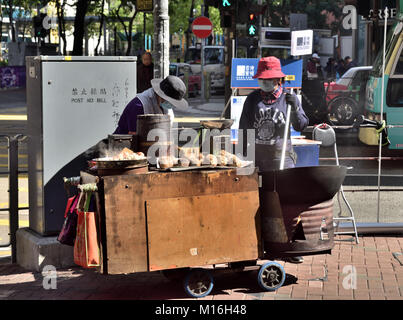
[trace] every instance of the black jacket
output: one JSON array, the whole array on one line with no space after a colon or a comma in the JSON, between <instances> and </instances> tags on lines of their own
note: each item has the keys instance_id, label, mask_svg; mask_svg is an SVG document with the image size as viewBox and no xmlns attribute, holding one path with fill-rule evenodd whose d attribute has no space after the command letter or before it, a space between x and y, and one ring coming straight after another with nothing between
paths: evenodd
<instances>
[{"instance_id":1,"label":"black jacket","mask_svg":"<svg viewBox=\"0 0 403 320\"><path fill-rule=\"evenodd\" d=\"M244 129L243 135L238 135L241 139L245 133L246 129L255 129L255 159L256 164L262 171L278 169L278 166L283 145L283 139L287 110L287 106L285 98L287 92L284 90L281 96L272 104L267 105L263 103L260 90L256 90L249 94L244 104L242 113L239 125L239 129ZM297 112L291 112L290 122L294 130L299 131L303 131L307 126L309 122L308 118L302 108L297 97ZM288 156L292 153L292 148L290 136L290 130L289 132L286 151ZM285 167L293 166L289 160Z\"/></svg>"},{"instance_id":2,"label":"black jacket","mask_svg":"<svg viewBox=\"0 0 403 320\"><path fill-rule=\"evenodd\" d=\"M137 66L137 93L140 93L150 88L151 88L151 80L153 79L154 75L154 64L152 63L151 65L147 66L144 65L140 62Z\"/></svg>"}]
</instances>

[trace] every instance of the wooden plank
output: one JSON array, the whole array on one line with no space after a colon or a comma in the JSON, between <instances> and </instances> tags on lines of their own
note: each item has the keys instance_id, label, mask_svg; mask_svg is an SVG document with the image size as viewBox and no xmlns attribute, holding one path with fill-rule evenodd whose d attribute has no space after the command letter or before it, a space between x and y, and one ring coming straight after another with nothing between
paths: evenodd
<instances>
[{"instance_id":1,"label":"wooden plank","mask_svg":"<svg viewBox=\"0 0 403 320\"><path fill-rule=\"evenodd\" d=\"M162 270L166 269L215 264L240 261L253 260L258 258L258 233L257 216L259 205L258 191L178 198L151 200L146 203L147 217L149 253L150 271Z\"/></svg>"},{"instance_id":2,"label":"wooden plank","mask_svg":"<svg viewBox=\"0 0 403 320\"><path fill-rule=\"evenodd\" d=\"M150 200L220 194L253 191L258 191L258 178L256 172L250 175L237 175L237 169L232 170L175 172L151 172L144 174L125 176L113 176L103 177L104 184L105 210L105 220L108 266L108 274L115 274L141 272L149 271L147 252L147 238L145 208L145 203Z\"/></svg>"}]
</instances>

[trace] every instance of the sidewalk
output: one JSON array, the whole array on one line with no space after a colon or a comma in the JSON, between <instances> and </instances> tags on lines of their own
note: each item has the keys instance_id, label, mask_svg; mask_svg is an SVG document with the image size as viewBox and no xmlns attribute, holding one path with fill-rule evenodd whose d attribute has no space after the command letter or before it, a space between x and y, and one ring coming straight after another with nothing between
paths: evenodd
<instances>
[{"instance_id":1,"label":"sidewalk","mask_svg":"<svg viewBox=\"0 0 403 320\"><path fill-rule=\"evenodd\" d=\"M403 236L361 237L359 246L351 242L338 240L350 237L338 237L331 255L306 256L303 263L298 265L281 262L285 269L287 276L285 283L277 292L263 292L256 282L257 272L224 274L215 277L215 285L211 295L207 296L204 300L369 300L403 300L403 266L392 254L403 252ZM93 270L85 270L77 267L57 270L57 289L44 290L43 285L43 276L39 273L28 272L17 265L8 264L0 261L0 299L7 300L23 299L40 300L63 300L67 299L84 300L117 299L137 300L142 299L174 300L189 299L184 292L181 283L174 283L167 280L159 273L146 273L126 275L106 275L98 274ZM356 269L356 289L349 289L351 274L352 266ZM403 264L403 255L399 255L399 259Z\"/></svg>"}]
</instances>

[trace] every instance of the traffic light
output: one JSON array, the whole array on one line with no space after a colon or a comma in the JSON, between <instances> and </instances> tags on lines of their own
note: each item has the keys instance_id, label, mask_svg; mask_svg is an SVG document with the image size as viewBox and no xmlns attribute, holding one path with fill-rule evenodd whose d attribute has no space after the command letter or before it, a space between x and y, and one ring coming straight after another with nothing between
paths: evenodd
<instances>
[{"instance_id":1,"label":"traffic light","mask_svg":"<svg viewBox=\"0 0 403 320\"><path fill-rule=\"evenodd\" d=\"M221 22L220 26L223 28L231 28L232 26L232 15L228 13L221 14Z\"/></svg>"},{"instance_id":2,"label":"traffic light","mask_svg":"<svg viewBox=\"0 0 403 320\"><path fill-rule=\"evenodd\" d=\"M258 35L258 30L257 17L255 13L250 13L248 17L247 32L248 35L252 37Z\"/></svg>"},{"instance_id":3,"label":"traffic light","mask_svg":"<svg viewBox=\"0 0 403 320\"><path fill-rule=\"evenodd\" d=\"M220 9L228 10L229 9L234 9L236 2L236 0L219 0L220 5Z\"/></svg>"},{"instance_id":4,"label":"traffic light","mask_svg":"<svg viewBox=\"0 0 403 320\"><path fill-rule=\"evenodd\" d=\"M44 38L48 35L49 31L50 30L45 29L43 25L43 21L46 17L47 15L43 13L39 13L41 14L34 17L33 16L34 31L35 37L42 38Z\"/></svg>"}]
</instances>

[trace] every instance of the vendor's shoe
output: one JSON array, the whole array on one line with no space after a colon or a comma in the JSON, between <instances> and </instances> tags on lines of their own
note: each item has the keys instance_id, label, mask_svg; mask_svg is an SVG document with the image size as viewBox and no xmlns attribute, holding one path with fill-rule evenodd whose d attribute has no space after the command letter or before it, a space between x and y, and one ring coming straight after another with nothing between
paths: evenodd
<instances>
[{"instance_id":1,"label":"vendor's shoe","mask_svg":"<svg viewBox=\"0 0 403 320\"><path fill-rule=\"evenodd\" d=\"M297 264L303 263L304 261L303 257L299 256L295 256L297 257L289 257L284 260L287 262Z\"/></svg>"}]
</instances>

